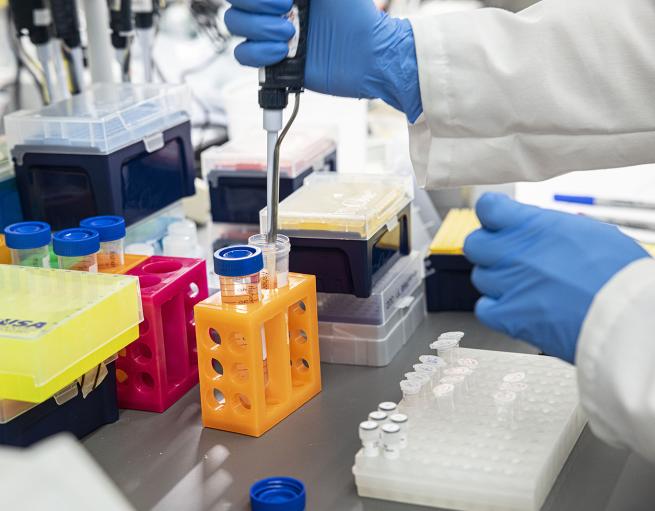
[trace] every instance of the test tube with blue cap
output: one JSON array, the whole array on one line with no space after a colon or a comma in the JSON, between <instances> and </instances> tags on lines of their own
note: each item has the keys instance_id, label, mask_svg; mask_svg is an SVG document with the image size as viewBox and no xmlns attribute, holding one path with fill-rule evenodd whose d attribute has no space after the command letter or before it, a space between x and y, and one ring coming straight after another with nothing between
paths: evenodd
<instances>
[{"instance_id":1,"label":"test tube with blue cap","mask_svg":"<svg viewBox=\"0 0 655 511\"><path fill-rule=\"evenodd\" d=\"M10 251L11 260L13 265L33 267L50 268L50 258L49 247L52 237L50 226L44 222L29 221L12 224L6 227L4 231L5 237L5 242Z\"/></svg>"},{"instance_id":2,"label":"test tube with blue cap","mask_svg":"<svg viewBox=\"0 0 655 511\"><path fill-rule=\"evenodd\" d=\"M80 227L94 230L98 232L100 241L100 248L98 256L98 267L100 271L119 267L125 265L124 248L124 242L126 235L126 229L125 220L119 216L97 216L84 219L80 223Z\"/></svg>"},{"instance_id":3,"label":"test tube with blue cap","mask_svg":"<svg viewBox=\"0 0 655 511\"><path fill-rule=\"evenodd\" d=\"M219 276L221 297L223 304L229 304L240 305L256 303L261 300L261 290L260 273L264 265L262 251L259 247L244 245L236 245L217 250L214 255L214 265L215 273Z\"/></svg>"},{"instance_id":4,"label":"test tube with blue cap","mask_svg":"<svg viewBox=\"0 0 655 511\"><path fill-rule=\"evenodd\" d=\"M53 246L55 254L58 256L59 268L69 270L83 271L93 273L98 272L98 254L100 250L100 236L96 230L85 228L72 228L57 232L53 238Z\"/></svg>"}]
</instances>

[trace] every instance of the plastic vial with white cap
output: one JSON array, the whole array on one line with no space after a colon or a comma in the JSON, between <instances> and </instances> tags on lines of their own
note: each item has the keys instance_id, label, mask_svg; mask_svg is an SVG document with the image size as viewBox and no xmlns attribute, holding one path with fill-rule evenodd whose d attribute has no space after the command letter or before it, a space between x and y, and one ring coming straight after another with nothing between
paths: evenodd
<instances>
[{"instance_id":1,"label":"plastic vial with white cap","mask_svg":"<svg viewBox=\"0 0 655 511\"><path fill-rule=\"evenodd\" d=\"M214 253L214 269L220 280L221 299L223 303L237 305L257 303L261 300L260 272L263 267L263 259L261 250L256 247L244 245L238 245L220 249Z\"/></svg>"},{"instance_id":2,"label":"plastic vial with white cap","mask_svg":"<svg viewBox=\"0 0 655 511\"><path fill-rule=\"evenodd\" d=\"M368 418L368 420L376 423L381 426L382 424L386 423L388 418L388 414L384 412L377 410L369 413Z\"/></svg>"},{"instance_id":3,"label":"plastic vial with white cap","mask_svg":"<svg viewBox=\"0 0 655 511\"><path fill-rule=\"evenodd\" d=\"M289 262L289 256L291 248L289 237L278 233L275 244L268 242L266 234L258 234L250 237L248 243L261 249L264 257L264 269L262 273L262 289L277 289L286 287L288 284Z\"/></svg>"},{"instance_id":4,"label":"plastic vial with white cap","mask_svg":"<svg viewBox=\"0 0 655 511\"><path fill-rule=\"evenodd\" d=\"M82 228L72 228L57 232L53 238L53 244L54 252L58 257L59 269L82 271L94 273L98 271L98 253L100 249L100 238L98 232L92 229Z\"/></svg>"},{"instance_id":5,"label":"plastic vial with white cap","mask_svg":"<svg viewBox=\"0 0 655 511\"><path fill-rule=\"evenodd\" d=\"M448 383L439 383L433 390L436 406L440 413L444 415L449 415L453 413L455 409L455 399L454 395L455 389L455 385Z\"/></svg>"},{"instance_id":6,"label":"plastic vial with white cap","mask_svg":"<svg viewBox=\"0 0 655 511\"><path fill-rule=\"evenodd\" d=\"M388 415L394 414L397 408L397 404L393 402L387 401L386 401L384 402L379 403L378 407L378 411L384 412Z\"/></svg>"},{"instance_id":7,"label":"plastic vial with white cap","mask_svg":"<svg viewBox=\"0 0 655 511\"><path fill-rule=\"evenodd\" d=\"M13 265L46 268L50 268L50 259L49 246L52 237L50 226L44 222L21 222L7 226L4 230L5 238L5 242L10 251L11 260Z\"/></svg>"},{"instance_id":8,"label":"plastic vial with white cap","mask_svg":"<svg viewBox=\"0 0 655 511\"><path fill-rule=\"evenodd\" d=\"M402 402L404 410L410 410L420 408L421 400L420 394L421 390L421 385L418 381L402 380L400 383L400 387L403 394L403 402Z\"/></svg>"},{"instance_id":9,"label":"plastic vial with white cap","mask_svg":"<svg viewBox=\"0 0 655 511\"><path fill-rule=\"evenodd\" d=\"M459 341L465 336L464 332L458 331L452 331L450 332L446 332L439 335L438 339L453 339Z\"/></svg>"},{"instance_id":10,"label":"plastic vial with white cap","mask_svg":"<svg viewBox=\"0 0 655 511\"><path fill-rule=\"evenodd\" d=\"M413 368L416 373L428 375L432 386L436 385L439 379L440 373L439 369L432 365L420 363L418 364L414 364Z\"/></svg>"},{"instance_id":11,"label":"plastic vial with white cap","mask_svg":"<svg viewBox=\"0 0 655 511\"><path fill-rule=\"evenodd\" d=\"M198 242L197 227L194 221L188 219L184 219L169 224L167 228L167 234L162 241L162 246L164 255L174 257L181 257L202 258L202 248Z\"/></svg>"},{"instance_id":12,"label":"plastic vial with white cap","mask_svg":"<svg viewBox=\"0 0 655 511\"><path fill-rule=\"evenodd\" d=\"M404 375L407 380L418 383L420 387L419 398L426 401L430 400L431 398L430 394L432 386L431 380L431 376L427 374L423 373L409 372Z\"/></svg>"},{"instance_id":13,"label":"plastic vial with white cap","mask_svg":"<svg viewBox=\"0 0 655 511\"><path fill-rule=\"evenodd\" d=\"M98 232L100 240L100 250L98 256L98 268L100 271L112 269L125 265L125 256L124 244L126 233L126 229L125 220L119 216L97 216L84 219L80 223L80 227L94 230Z\"/></svg>"},{"instance_id":14,"label":"plastic vial with white cap","mask_svg":"<svg viewBox=\"0 0 655 511\"><path fill-rule=\"evenodd\" d=\"M451 338L441 338L430 344L430 348L437 351L438 356L444 359L445 362L449 365L455 364L458 357L459 343L459 339Z\"/></svg>"},{"instance_id":15,"label":"plastic vial with white cap","mask_svg":"<svg viewBox=\"0 0 655 511\"><path fill-rule=\"evenodd\" d=\"M394 460L400 458L401 441L402 443L400 428L397 424L391 423L387 423L382 426L381 442L383 447L383 452L385 459Z\"/></svg>"},{"instance_id":16,"label":"plastic vial with white cap","mask_svg":"<svg viewBox=\"0 0 655 511\"><path fill-rule=\"evenodd\" d=\"M401 450L407 446L407 431L409 419L407 415L402 413L395 413L389 417L389 422L398 425L400 428L400 433L401 437L400 446Z\"/></svg>"},{"instance_id":17,"label":"plastic vial with white cap","mask_svg":"<svg viewBox=\"0 0 655 511\"><path fill-rule=\"evenodd\" d=\"M435 367L440 371L447 365L444 359L438 356L434 355L420 355L419 358L420 363L425 364L431 365Z\"/></svg>"},{"instance_id":18,"label":"plastic vial with white cap","mask_svg":"<svg viewBox=\"0 0 655 511\"><path fill-rule=\"evenodd\" d=\"M365 421L360 423L359 428L359 436L362 443L364 456L369 457L378 457L379 455L380 428L379 424L373 421Z\"/></svg>"}]
</instances>

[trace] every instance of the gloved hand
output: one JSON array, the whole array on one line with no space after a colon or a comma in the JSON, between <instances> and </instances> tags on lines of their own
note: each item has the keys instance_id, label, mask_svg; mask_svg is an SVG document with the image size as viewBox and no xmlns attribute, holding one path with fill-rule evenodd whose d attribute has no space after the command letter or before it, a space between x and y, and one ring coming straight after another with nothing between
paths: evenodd
<instances>
[{"instance_id":1,"label":"gloved hand","mask_svg":"<svg viewBox=\"0 0 655 511\"><path fill-rule=\"evenodd\" d=\"M377 9L371 0L311 0L306 71L306 88L330 95L358 98L379 98L406 114L413 123L422 112L418 71L413 33L409 21L392 18ZM248 39L236 47L235 56L240 63L250 66L261 67L274 64L284 59L288 52L288 42L294 34L294 26L283 16L292 8L292 0L228 0L233 6L225 13L225 22L230 32Z\"/></svg>"},{"instance_id":2,"label":"gloved hand","mask_svg":"<svg viewBox=\"0 0 655 511\"><path fill-rule=\"evenodd\" d=\"M490 327L531 343L546 353L573 363L579 334L584 320L596 294L615 274L634 261L650 256L641 246L614 227L585 217L547 210L518 203L501 194L487 194L482 196L477 204L476 210L483 228L471 234L465 242L464 253L475 266L472 276L473 285L484 295L476 304L476 314L481 321Z\"/></svg>"}]
</instances>

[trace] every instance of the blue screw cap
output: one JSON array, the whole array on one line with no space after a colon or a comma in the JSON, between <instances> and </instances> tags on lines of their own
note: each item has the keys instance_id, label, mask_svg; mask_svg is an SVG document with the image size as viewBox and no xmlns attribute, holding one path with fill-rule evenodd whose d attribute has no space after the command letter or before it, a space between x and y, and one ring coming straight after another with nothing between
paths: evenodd
<instances>
[{"instance_id":1,"label":"blue screw cap","mask_svg":"<svg viewBox=\"0 0 655 511\"><path fill-rule=\"evenodd\" d=\"M97 216L84 219L80 223L80 227L96 230L100 237L100 242L109 242L121 239L126 236L126 226L124 218L117 216Z\"/></svg>"},{"instance_id":2,"label":"blue screw cap","mask_svg":"<svg viewBox=\"0 0 655 511\"><path fill-rule=\"evenodd\" d=\"M306 494L304 484L299 480L288 477L272 477L257 482L251 487L250 491L251 507L252 511L304 511L306 506Z\"/></svg>"},{"instance_id":3,"label":"blue screw cap","mask_svg":"<svg viewBox=\"0 0 655 511\"><path fill-rule=\"evenodd\" d=\"M217 275L229 277L240 277L255 274L261 271L264 265L262 252L260 248L246 245L237 245L218 250L214 254L214 270Z\"/></svg>"},{"instance_id":4,"label":"blue screw cap","mask_svg":"<svg viewBox=\"0 0 655 511\"><path fill-rule=\"evenodd\" d=\"M6 246L12 249L35 249L49 245L52 237L50 227L46 222L28 221L13 224L6 227L4 231Z\"/></svg>"},{"instance_id":5,"label":"blue screw cap","mask_svg":"<svg viewBox=\"0 0 655 511\"><path fill-rule=\"evenodd\" d=\"M66 257L75 257L88 255L96 253L100 250L100 236L96 230L84 228L72 228L57 232L53 238L53 247L56 255Z\"/></svg>"}]
</instances>

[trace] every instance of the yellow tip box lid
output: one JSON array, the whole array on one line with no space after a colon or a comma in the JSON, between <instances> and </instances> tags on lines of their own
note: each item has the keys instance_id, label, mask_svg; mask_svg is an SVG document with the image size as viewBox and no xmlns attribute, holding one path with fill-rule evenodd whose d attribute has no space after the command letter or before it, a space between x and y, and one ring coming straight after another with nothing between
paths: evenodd
<instances>
[{"instance_id":1,"label":"yellow tip box lid","mask_svg":"<svg viewBox=\"0 0 655 511\"><path fill-rule=\"evenodd\" d=\"M480 228L480 223L473 209L453 209L448 213L434 239L430 247L430 253L433 255L462 255L465 239L474 231Z\"/></svg>"},{"instance_id":2,"label":"yellow tip box lid","mask_svg":"<svg viewBox=\"0 0 655 511\"><path fill-rule=\"evenodd\" d=\"M0 398L39 403L47 399L137 339L139 335L138 325L143 319L138 278L129 276L97 274L82 272L0 265Z\"/></svg>"}]
</instances>

